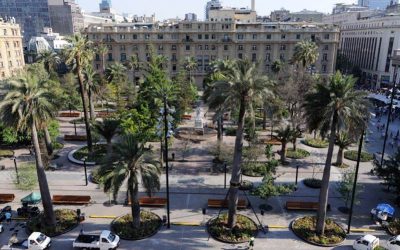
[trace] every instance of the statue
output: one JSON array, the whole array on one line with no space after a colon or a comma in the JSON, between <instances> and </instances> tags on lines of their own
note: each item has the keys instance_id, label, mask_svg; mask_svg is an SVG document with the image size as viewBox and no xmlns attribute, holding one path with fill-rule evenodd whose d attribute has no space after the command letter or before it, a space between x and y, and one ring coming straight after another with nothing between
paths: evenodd
<instances>
[{"instance_id":1,"label":"statue","mask_svg":"<svg viewBox=\"0 0 400 250\"><path fill-rule=\"evenodd\" d=\"M203 120L201 115L201 111L200 107L197 107L196 111L195 126L195 130L198 134L203 135L204 135L204 133Z\"/></svg>"}]
</instances>

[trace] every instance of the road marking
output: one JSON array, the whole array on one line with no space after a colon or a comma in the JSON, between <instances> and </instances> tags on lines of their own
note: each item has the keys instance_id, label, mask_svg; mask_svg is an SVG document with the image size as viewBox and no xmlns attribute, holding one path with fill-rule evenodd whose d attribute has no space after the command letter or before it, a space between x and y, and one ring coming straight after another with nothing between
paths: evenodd
<instances>
[{"instance_id":1,"label":"road marking","mask_svg":"<svg viewBox=\"0 0 400 250\"><path fill-rule=\"evenodd\" d=\"M102 219L100 218L107 219L114 219L118 217L116 216L104 216L94 215L90 215L89 218L98 219Z\"/></svg>"}]
</instances>

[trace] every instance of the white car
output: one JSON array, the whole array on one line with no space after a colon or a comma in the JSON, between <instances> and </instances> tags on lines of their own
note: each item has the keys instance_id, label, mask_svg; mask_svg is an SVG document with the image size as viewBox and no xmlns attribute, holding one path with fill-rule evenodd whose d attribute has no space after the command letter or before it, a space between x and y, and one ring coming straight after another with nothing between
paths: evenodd
<instances>
[{"instance_id":1,"label":"white car","mask_svg":"<svg viewBox=\"0 0 400 250\"><path fill-rule=\"evenodd\" d=\"M396 236L395 236L389 239L387 243L387 249L390 250L400 250L400 235Z\"/></svg>"},{"instance_id":2,"label":"white car","mask_svg":"<svg viewBox=\"0 0 400 250\"><path fill-rule=\"evenodd\" d=\"M361 237L360 237L354 241L353 245L353 249L356 250L373 250L377 247L379 246L379 238L369 234Z\"/></svg>"}]
</instances>

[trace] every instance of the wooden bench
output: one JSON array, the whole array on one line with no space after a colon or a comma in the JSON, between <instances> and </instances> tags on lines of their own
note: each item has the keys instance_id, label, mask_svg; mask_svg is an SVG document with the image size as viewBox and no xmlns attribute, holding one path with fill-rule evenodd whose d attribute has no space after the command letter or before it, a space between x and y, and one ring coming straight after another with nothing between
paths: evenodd
<instances>
[{"instance_id":1,"label":"wooden bench","mask_svg":"<svg viewBox=\"0 0 400 250\"><path fill-rule=\"evenodd\" d=\"M112 115L114 114L111 112L98 112L96 116L96 117L101 118L107 118L111 116Z\"/></svg>"},{"instance_id":2,"label":"wooden bench","mask_svg":"<svg viewBox=\"0 0 400 250\"><path fill-rule=\"evenodd\" d=\"M72 113L68 112L61 112L59 115L59 117L75 118L76 118L80 117L80 113L78 112L70 112Z\"/></svg>"},{"instance_id":3,"label":"wooden bench","mask_svg":"<svg viewBox=\"0 0 400 250\"><path fill-rule=\"evenodd\" d=\"M13 194L0 194L0 203L7 203L11 202L15 199L15 195Z\"/></svg>"},{"instance_id":4,"label":"wooden bench","mask_svg":"<svg viewBox=\"0 0 400 250\"><path fill-rule=\"evenodd\" d=\"M185 120L191 120L192 116L190 115L182 115L182 119Z\"/></svg>"},{"instance_id":5,"label":"wooden bench","mask_svg":"<svg viewBox=\"0 0 400 250\"><path fill-rule=\"evenodd\" d=\"M208 199L208 207L211 208L228 208L228 200L218 199ZM247 201L243 199L239 199L238 201L237 208L240 209L246 209L247 207Z\"/></svg>"},{"instance_id":6,"label":"wooden bench","mask_svg":"<svg viewBox=\"0 0 400 250\"><path fill-rule=\"evenodd\" d=\"M90 200L91 200L91 196L87 196L71 195L53 195L53 204L62 205L85 205L89 204Z\"/></svg>"},{"instance_id":7,"label":"wooden bench","mask_svg":"<svg viewBox=\"0 0 400 250\"><path fill-rule=\"evenodd\" d=\"M157 207L163 207L167 204L167 200L166 198L158 197L143 197L139 198L139 204L140 206ZM131 202L130 197L127 205L131 205Z\"/></svg>"},{"instance_id":8,"label":"wooden bench","mask_svg":"<svg viewBox=\"0 0 400 250\"><path fill-rule=\"evenodd\" d=\"M319 203L317 202L312 202L294 201L287 201L286 204L286 209L289 210L310 210L314 211L318 210L319 206ZM330 211L331 207L330 208L330 204L327 205L327 210Z\"/></svg>"},{"instance_id":9,"label":"wooden bench","mask_svg":"<svg viewBox=\"0 0 400 250\"><path fill-rule=\"evenodd\" d=\"M86 135L64 135L64 141L86 141L87 139Z\"/></svg>"}]
</instances>

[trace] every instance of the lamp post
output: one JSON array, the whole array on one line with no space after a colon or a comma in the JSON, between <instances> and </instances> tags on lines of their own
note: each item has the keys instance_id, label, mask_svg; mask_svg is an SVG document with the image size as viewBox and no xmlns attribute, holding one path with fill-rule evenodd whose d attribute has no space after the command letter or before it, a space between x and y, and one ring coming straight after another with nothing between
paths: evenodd
<instances>
[{"instance_id":1,"label":"lamp post","mask_svg":"<svg viewBox=\"0 0 400 250\"><path fill-rule=\"evenodd\" d=\"M83 163L85 176L85 185L88 186L88 182L87 169L87 165L86 163L87 157L85 157L82 159Z\"/></svg>"},{"instance_id":2,"label":"lamp post","mask_svg":"<svg viewBox=\"0 0 400 250\"><path fill-rule=\"evenodd\" d=\"M363 129L360 139L359 144L357 160L356 168L354 178L352 193L350 210L349 215L348 223L347 234L349 234L351 225L353 211L354 203L356 192L358 175L360 163L361 156L363 143L365 130Z\"/></svg>"},{"instance_id":3,"label":"lamp post","mask_svg":"<svg viewBox=\"0 0 400 250\"><path fill-rule=\"evenodd\" d=\"M396 91L397 72L400 64L400 50L394 50L394 56L390 59L392 59L392 66L394 67L393 80L393 85L390 104L388 112L388 117L387 121L386 126L385 136L383 145L382 154L380 165L381 167L383 166L385 150L386 148L386 144L388 136L389 127L392 114L394 99Z\"/></svg>"},{"instance_id":4,"label":"lamp post","mask_svg":"<svg viewBox=\"0 0 400 250\"><path fill-rule=\"evenodd\" d=\"M169 189L169 175L168 156L168 147L169 129L168 122L167 115L168 117L167 100L166 96L165 94L163 99L164 105L164 110L163 114L164 122L164 130L165 150L165 156L166 176L166 185L167 205L167 227L169 230L170 226L170 208Z\"/></svg>"},{"instance_id":5,"label":"lamp post","mask_svg":"<svg viewBox=\"0 0 400 250\"><path fill-rule=\"evenodd\" d=\"M14 155L13 160L16 174L17 184L19 184L20 183L18 170L17 165L17 159Z\"/></svg>"},{"instance_id":6,"label":"lamp post","mask_svg":"<svg viewBox=\"0 0 400 250\"><path fill-rule=\"evenodd\" d=\"M76 120L74 120L73 123L74 124L74 128L75 136L77 136L77 129L76 124Z\"/></svg>"},{"instance_id":7,"label":"lamp post","mask_svg":"<svg viewBox=\"0 0 400 250\"><path fill-rule=\"evenodd\" d=\"M297 184L298 186L298 177L299 169L299 165L296 166L296 171L295 184L295 188L296 192L298 188Z\"/></svg>"}]
</instances>

